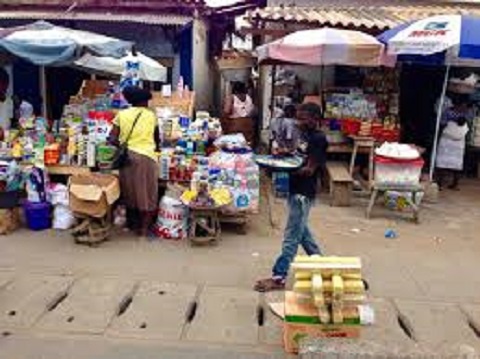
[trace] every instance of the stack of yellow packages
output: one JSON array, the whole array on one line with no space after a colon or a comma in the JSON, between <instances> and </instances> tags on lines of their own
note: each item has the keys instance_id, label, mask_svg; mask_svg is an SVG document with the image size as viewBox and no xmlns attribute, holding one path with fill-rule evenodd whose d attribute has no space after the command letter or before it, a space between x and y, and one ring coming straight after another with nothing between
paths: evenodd
<instances>
[{"instance_id":1,"label":"stack of yellow packages","mask_svg":"<svg viewBox=\"0 0 480 359\"><path fill-rule=\"evenodd\" d=\"M361 259L356 257L341 257L297 256L292 264L295 277L293 291L285 293L285 319L284 338L286 351L293 353L298 351L299 341L307 337L320 338L336 337L345 338L354 338L360 335L361 324L369 324L373 322L373 312L370 307L364 305L366 297L365 288L361 273Z\"/></svg>"}]
</instances>

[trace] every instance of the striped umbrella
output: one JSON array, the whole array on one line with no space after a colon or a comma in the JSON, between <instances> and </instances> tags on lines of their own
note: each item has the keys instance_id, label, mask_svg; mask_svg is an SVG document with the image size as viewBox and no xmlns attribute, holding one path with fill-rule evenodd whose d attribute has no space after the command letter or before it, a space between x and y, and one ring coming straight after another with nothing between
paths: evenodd
<instances>
[{"instance_id":1,"label":"striped umbrella","mask_svg":"<svg viewBox=\"0 0 480 359\"><path fill-rule=\"evenodd\" d=\"M40 66L61 65L71 64L85 53L90 53L97 56L105 56L118 58L126 55L127 51L132 48L132 43L110 37L89 32L71 29L53 25L46 22L40 21L28 25L10 28L0 29L0 48L14 55L22 58Z\"/></svg>"},{"instance_id":2,"label":"striped umbrella","mask_svg":"<svg viewBox=\"0 0 480 359\"><path fill-rule=\"evenodd\" d=\"M389 62L385 57L384 50L384 45L373 36L357 31L346 30L330 28L322 28L320 29L304 30L293 33L273 42L261 46L256 49L259 63L264 64L276 64L285 63L311 65L337 65L360 66L378 66L388 64L393 65L393 61Z\"/></svg>"}]
</instances>

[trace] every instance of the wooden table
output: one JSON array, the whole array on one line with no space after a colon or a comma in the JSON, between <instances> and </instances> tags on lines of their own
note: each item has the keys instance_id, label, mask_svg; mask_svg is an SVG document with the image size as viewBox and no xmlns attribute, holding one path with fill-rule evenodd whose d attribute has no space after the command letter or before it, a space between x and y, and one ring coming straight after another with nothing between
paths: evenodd
<instances>
[{"instance_id":1,"label":"wooden table","mask_svg":"<svg viewBox=\"0 0 480 359\"><path fill-rule=\"evenodd\" d=\"M419 215L420 209L416 202L417 194L425 191L421 185L408 185L404 186L398 185L383 185L373 184L373 186L369 204L366 210L366 217L369 219L371 216L371 212L376 202L377 198L379 194L384 193L388 191L392 191L403 192L412 194L412 200L407 199L408 204L412 207L413 213L413 218L416 223L419 223Z\"/></svg>"},{"instance_id":2,"label":"wooden table","mask_svg":"<svg viewBox=\"0 0 480 359\"><path fill-rule=\"evenodd\" d=\"M329 144L328 148L327 149L327 153L332 154L352 154L354 149L354 146L349 144ZM357 153L362 154L368 154L370 153L369 149L361 147L360 149L359 147Z\"/></svg>"}]
</instances>

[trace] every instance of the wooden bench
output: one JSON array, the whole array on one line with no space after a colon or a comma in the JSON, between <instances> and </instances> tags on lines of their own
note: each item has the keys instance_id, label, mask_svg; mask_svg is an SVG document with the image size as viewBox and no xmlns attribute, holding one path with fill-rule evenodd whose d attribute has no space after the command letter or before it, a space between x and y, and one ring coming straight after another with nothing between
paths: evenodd
<instances>
[{"instance_id":1,"label":"wooden bench","mask_svg":"<svg viewBox=\"0 0 480 359\"><path fill-rule=\"evenodd\" d=\"M326 168L329 178L329 182L331 206L350 206L351 202L352 193L353 187L353 179L348 170L347 166L340 162L327 162Z\"/></svg>"}]
</instances>

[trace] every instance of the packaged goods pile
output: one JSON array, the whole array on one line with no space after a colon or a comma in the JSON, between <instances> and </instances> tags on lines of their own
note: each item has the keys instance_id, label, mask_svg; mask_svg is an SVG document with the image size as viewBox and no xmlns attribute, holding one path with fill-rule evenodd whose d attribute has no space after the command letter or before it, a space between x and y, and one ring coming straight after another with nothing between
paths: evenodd
<instances>
[{"instance_id":1,"label":"packaged goods pile","mask_svg":"<svg viewBox=\"0 0 480 359\"><path fill-rule=\"evenodd\" d=\"M307 338L336 337L355 338L360 335L361 325L373 324L374 314L372 308L366 304L366 291L361 272L362 267L360 258L354 257L323 257L315 256L297 256L292 264L295 277L293 291L285 293L285 310L284 341L286 352L297 352L300 340Z\"/></svg>"},{"instance_id":2,"label":"packaged goods pile","mask_svg":"<svg viewBox=\"0 0 480 359\"><path fill-rule=\"evenodd\" d=\"M352 91L349 93L331 93L326 96L325 101L325 117L324 130L328 137L330 143L340 143L345 141L347 136L354 136L371 137L375 138L378 142L392 141L398 141L400 133L398 117L398 95L374 94L376 95L366 94L361 91Z\"/></svg>"}]
</instances>

